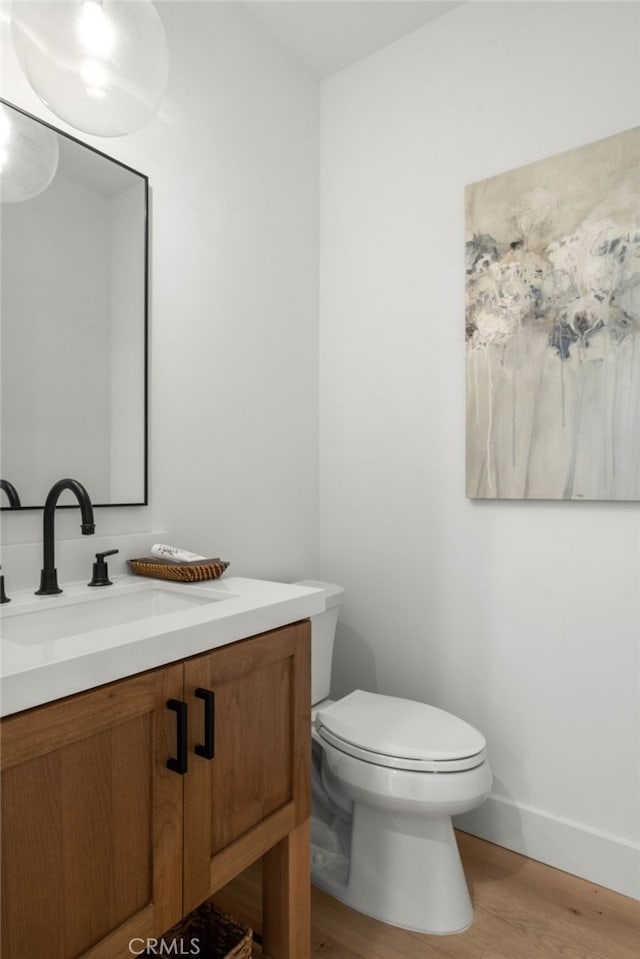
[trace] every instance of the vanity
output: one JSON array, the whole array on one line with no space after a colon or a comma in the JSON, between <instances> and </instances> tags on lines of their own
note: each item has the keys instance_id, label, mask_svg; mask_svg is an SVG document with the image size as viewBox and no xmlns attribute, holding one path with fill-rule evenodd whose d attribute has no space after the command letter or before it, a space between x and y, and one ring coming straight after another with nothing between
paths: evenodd
<instances>
[{"instance_id":1,"label":"vanity","mask_svg":"<svg viewBox=\"0 0 640 959\"><path fill-rule=\"evenodd\" d=\"M140 951L140 940L156 938L261 856L264 872L264 955L278 959L304 959L309 956L310 674L310 616L325 607L319 593L309 588L233 577L194 586L123 577L111 588L92 592L78 583L53 599L20 593L2 612L2 952L4 959L41 956L51 959L122 959Z\"/></svg>"}]
</instances>

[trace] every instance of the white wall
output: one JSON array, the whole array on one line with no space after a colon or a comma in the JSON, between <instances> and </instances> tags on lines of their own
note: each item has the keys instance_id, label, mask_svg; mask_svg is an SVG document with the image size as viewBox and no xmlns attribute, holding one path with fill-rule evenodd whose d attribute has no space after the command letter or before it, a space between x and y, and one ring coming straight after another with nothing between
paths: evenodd
<instances>
[{"instance_id":1,"label":"white wall","mask_svg":"<svg viewBox=\"0 0 640 959\"><path fill-rule=\"evenodd\" d=\"M158 115L141 130L124 138L107 139L70 132L149 176L151 189L151 277L150 508L98 510L96 532L115 535L164 528L179 546L230 560L232 573L278 579L313 574L317 556L317 215L318 87L267 35L240 3L162 2L156 5L167 29L171 55L170 87ZM62 128L70 129L51 115L30 89L16 61L8 30L3 29L2 85L4 98ZM4 569L8 591L17 585L12 579L6 545L41 540L41 512L2 516ZM66 511L56 519L58 538L79 536L77 511ZM92 540L80 541L90 555ZM32 580L38 582L39 561Z\"/></svg>"},{"instance_id":2,"label":"white wall","mask_svg":"<svg viewBox=\"0 0 640 959\"><path fill-rule=\"evenodd\" d=\"M169 137L162 160L170 165L170 188L153 191L154 246L153 423L152 492L180 546L230 560L234 573L275 578L294 578L317 562L317 240L318 88L267 36L257 22L237 4L160 4L170 35L175 80L165 108Z\"/></svg>"},{"instance_id":3,"label":"white wall","mask_svg":"<svg viewBox=\"0 0 640 959\"><path fill-rule=\"evenodd\" d=\"M467 719L486 734L495 780L492 800L462 822L467 829L605 885L640 896L640 784L639 753L640 513L637 504L537 502L470 502L464 492L464 184L630 128L639 121L638 6L632 3L470 3L324 82L321 108L320 575L347 587L333 670L336 696L357 686L429 701Z\"/></svg>"}]
</instances>

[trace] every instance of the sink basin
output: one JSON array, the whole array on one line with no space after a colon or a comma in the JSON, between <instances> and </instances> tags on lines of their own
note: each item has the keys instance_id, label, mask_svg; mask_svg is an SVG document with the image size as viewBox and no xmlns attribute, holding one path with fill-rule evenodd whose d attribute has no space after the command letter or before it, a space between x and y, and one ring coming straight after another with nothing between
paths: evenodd
<instances>
[{"instance_id":1,"label":"sink basin","mask_svg":"<svg viewBox=\"0 0 640 959\"><path fill-rule=\"evenodd\" d=\"M31 588L12 591L10 604L0 606L0 716L5 717L39 705L205 653L225 645L305 619L326 609L323 592L312 587L230 576L221 581L183 584L127 575L113 575L113 586L91 589L85 581L65 582L63 594L52 596L35 596Z\"/></svg>"},{"instance_id":2,"label":"sink basin","mask_svg":"<svg viewBox=\"0 0 640 959\"><path fill-rule=\"evenodd\" d=\"M3 640L22 645L32 645L177 612L187 611L196 607L217 602L224 598L217 595L191 594L160 586L145 586L138 589L130 588L126 592L113 590L103 593L82 594L76 597L66 596L19 608L4 610L0 626L0 634Z\"/></svg>"}]
</instances>

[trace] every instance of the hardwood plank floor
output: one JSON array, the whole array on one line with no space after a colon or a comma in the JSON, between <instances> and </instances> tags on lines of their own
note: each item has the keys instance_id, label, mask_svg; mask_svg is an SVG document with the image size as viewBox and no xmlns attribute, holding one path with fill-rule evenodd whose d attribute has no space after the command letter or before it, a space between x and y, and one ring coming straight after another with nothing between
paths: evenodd
<instances>
[{"instance_id":1,"label":"hardwood plank floor","mask_svg":"<svg viewBox=\"0 0 640 959\"><path fill-rule=\"evenodd\" d=\"M430 936L397 929L356 912L312 886L312 959L640 959L640 902L621 895L459 831L457 837L474 907L474 923L466 933L449 936ZM248 922L259 932L261 928L261 871L258 863L214 897L217 904ZM253 955L262 957L257 944Z\"/></svg>"}]
</instances>

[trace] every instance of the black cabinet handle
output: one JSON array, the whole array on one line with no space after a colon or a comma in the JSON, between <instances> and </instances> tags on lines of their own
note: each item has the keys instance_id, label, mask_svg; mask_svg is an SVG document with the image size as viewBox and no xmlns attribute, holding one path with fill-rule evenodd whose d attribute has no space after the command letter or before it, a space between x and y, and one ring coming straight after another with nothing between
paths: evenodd
<instances>
[{"instance_id":1,"label":"black cabinet handle","mask_svg":"<svg viewBox=\"0 0 640 959\"><path fill-rule=\"evenodd\" d=\"M169 758L166 763L167 768L183 776L187 771L188 743L187 737L188 733L187 726L187 703L179 700L171 699L167 701L167 708L176 712L177 746L177 754L176 758Z\"/></svg>"},{"instance_id":2,"label":"black cabinet handle","mask_svg":"<svg viewBox=\"0 0 640 959\"><path fill-rule=\"evenodd\" d=\"M215 694L213 691L201 688L195 689L195 696L204 701L204 745L200 744L195 746L195 753L204 758L210 760L214 758L215 754Z\"/></svg>"}]
</instances>

